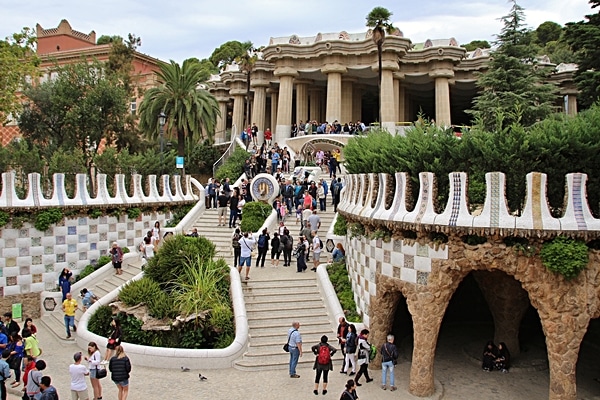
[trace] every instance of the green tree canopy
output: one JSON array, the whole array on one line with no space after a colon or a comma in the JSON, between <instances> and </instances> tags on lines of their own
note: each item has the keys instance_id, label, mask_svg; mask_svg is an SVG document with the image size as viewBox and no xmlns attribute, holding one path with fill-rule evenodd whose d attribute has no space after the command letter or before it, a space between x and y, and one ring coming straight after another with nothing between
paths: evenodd
<instances>
[{"instance_id":1,"label":"green tree canopy","mask_svg":"<svg viewBox=\"0 0 600 400\"><path fill-rule=\"evenodd\" d=\"M538 26L538 27L535 31L535 35L536 43L541 46L545 46L548 42L555 41L559 40L561 36L563 29L561 25L555 22L550 21L546 21Z\"/></svg>"},{"instance_id":2,"label":"green tree canopy","mask_svg":"<svg viewBox=\"0 0 600 400\"><path fill-rule=\"evenodd\" d=\"M217 100L208 91L199 87L203 71L198 62L186 59L181 66L173 60L168 64L162 65L158 77L161 83L159 87L152 88L147 91L140 107L140 130L151 137L155 137L159 134L158 116L163 111L167 116L167 122L165 128L166 133L173 129L177 130L178 150L178 156L185 156L185 142L186 138L193 144L193 136L197 135L200 139L208 139L212 141L214 134L214 129L219 111Z\"/></svg>"},{"instance_id":3,"label":"green tree canopy","mask_svg":"<svg viewBox=\"0 0 600 400\"><path fill-rule=\"evenodd\" d=\"M213 52L209 58L209 60L215 67L220 68L228 64L231 64L237 58L242 57L247 51L247 49L252 47L252 43L248 42L229 41L216 48Z\"/></svg>"},{"instance_id":4,"label":"green tree canopy","mask_svg":"<svg viewBox=\"0 0 600 400\"><path fill-rule=\"evenodd\" d=\"M579 66L578 70L575 75L575 81L580 92L578 99L579 106L583 108L588 108L600 98L600 45L600 12L586 16L586 21L581 21L567 24L565 39L575 53L576 61ZM600 7L600 0L590 0L589 3L592 4L592 8L596 8Z\"/></svg>"},{"instance_id":5,"label":"green tree canopy","mask_svg":"<svg viewBox=\"0 0 600 400\"><path fill-rule=\"evenodd\" d=\"M101 35L97 40L97 45L101 45L113 43L118 42L123 42L123 38L121 36L117 35L111 35L113 36L107 35Z\"/></svg>"},{"instance_id":6,"label":"green tree canopy","mask_svg":"<svg viewBox=\"0 0 600 400\"><path fill-rule=\"evenodd\" d=\"M34 80L37 76L39 61L35 53L36 38L32 29L28 28L24 28L21 32L13 34L12 36L0 41L0 125L5 124L10 115L14 117L19 114L22 108L19 99L18 94L28 78Z\"/></svg>"},{"instance_id":7,"label":"green tree canopy","mask_svg":"<svg viewBox=\"0 0 600 400\"><path fill-rule=\"evenodd\" d=\"M535 68L536 60L536 51L532 48L530 31L524 27L524 10L513 0L513 5L508 15L501 18L504 25L495 44L497 48L493 53L488 65L488 70L479 76L477 84L481 91L474 101L474 109L466 111L475 117L477 123L482 124L486 129L502 131L506 127L518 123L528 126L543 119L552 113L556 90L554 86L544 82L550 71L540 68Z\"/></svg>"},{"instance_id":8,"label":"green tree canopy","mask_svg":"<svg viewBox=\"0 0 600 400\"><path fill-rule=\"evenodd\" d=\"M198 63L203 71L202 75L200 76L200 80L201 82L205 82L209 79L211 75L219 73L219 69L208 59L207 58L200 60L196 59L198 58L192 57L194 58L190 58L190 60Z\"/></svg>"},{"instance_id":9,"label":"green tree canopy","mask_svg":"<svg viewBox=\"0 0 600 400\"><path fill-rule=\"evenodd\" d=\"M487 40L474 40L469 43L462 46L463 47L468 51L473 51L479 48L484 49L491 48L491 46Z\"/></svg>"}]
</instances>

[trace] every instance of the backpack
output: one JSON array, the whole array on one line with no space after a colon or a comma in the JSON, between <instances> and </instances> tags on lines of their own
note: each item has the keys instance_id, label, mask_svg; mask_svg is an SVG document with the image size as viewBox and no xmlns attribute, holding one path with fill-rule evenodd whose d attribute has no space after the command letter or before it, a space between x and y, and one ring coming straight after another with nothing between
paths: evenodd
<instances>
[{"instance_id":1,"label":"backpack","mask_svg":"<svg viewBox=\"0 0 600 400\"><path fill-rule=\"evenodd\" d=\"M241 135L241 139L244 141L246 141L248 138L246 131L242 131Z\"/></svg>"},{"instance_id":2,"label":"backpack","mask_svg":"<svg viewBox=\"0 0 600 400\"><path fill-rule=\"evenodd\" d=\"M258 243L258 247L265 247L267 242L266 235L263 234L259 236Z\"/></svg>"},{"instance_id":3,"label":"backpack","mask_svg":"<svg viewBox=\"0 0 600 400\"><path fill-rule=\"evenodd\" d=\"M319 243L320 249L323 249L323 243L319 237Z\"/></svg>"},{"instance_id":4,"label":"backpack","mask_svg":"<svg viewBox=\"0 0 600 400\"><path fill-rule=\"evenodd\" d=\"M341 189L340 184L335 184L333 187L333 192L334 196L336 196L337 197Z\"/></svg>"},{"instance_id":5,"label":"backpack","mask_svg":"<svg viewBox=\"0 0 600 400\"><path fill-rule=\"evenodd\" d=\"M331 356L329 347L326 345L321 345L319 348L317 359L318 364L323 365L328 365L331 361Z\"/></svg>"},{"instance_id":6,"label":"backpack","mask_svg":"<svg viewBox=\"0 0 600 400\"><path fill-rule=\"evenodd\" d=\"M237 234L236 233L232 239L232 247L235 248L241 248L241 246L239 242L240 238L240 235Z\"/></svg>"},{"instance_id":7,"label":"backpack","mask_svg":"<svg viewBox=\"0 0 600 400\"><path fill-rule=\"evenodd\" d=\"M369 353L369 361L373 361L376 357L377 353L377 347L371 344L370 346Z\"/></svg>"}]
</instances>

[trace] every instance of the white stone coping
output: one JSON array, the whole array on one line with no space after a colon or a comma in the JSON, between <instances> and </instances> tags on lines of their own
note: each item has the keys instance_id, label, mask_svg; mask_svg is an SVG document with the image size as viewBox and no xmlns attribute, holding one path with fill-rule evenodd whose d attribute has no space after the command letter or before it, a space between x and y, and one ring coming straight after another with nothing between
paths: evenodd
<instances>
[{"instance_id":1,"label":"white stone coping","mask_svg":"<svg viewBox=\"0 0 600 400\"><path fill-rule=\"evenodd\" d=\"M190 366L195 369L220 369L231 368L234 361L240 358L246 350L248 345L248 324L240 277L237 269L230 267L231 293L234 312L235 327L236 333L233 343L225 349L191 349L145 346L123 342L123 346L133 365L177 369L183 366ZM117 296L124 284L101 298L85 312L78 323L77 338L77 345L84 350L90 341L96 342L99 347L105 348L107 338L89 332L87 328L90 318L99 306L110 304ZM134 277L131 281L137 280L143 277L143 272Z\"/></svg>"}]
</instances>

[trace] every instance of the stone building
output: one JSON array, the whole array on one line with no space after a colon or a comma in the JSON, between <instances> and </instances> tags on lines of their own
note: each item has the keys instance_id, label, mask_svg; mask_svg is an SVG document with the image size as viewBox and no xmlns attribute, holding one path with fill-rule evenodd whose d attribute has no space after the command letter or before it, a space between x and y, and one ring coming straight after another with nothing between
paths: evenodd
<instances>
[{"instance_id":1,"label":"stone building","mask_svg":"<svg viewBox=\"0 0 600 400\"><path fill-rule=\"evenodd\" d=\"M95 59L101 62L105 62L109 59L111 44L96 45L96 33L93 31L88 34L74 30L67 20L63 19L56 28L44 29L40 24L36 24L37 48L37 54L41 61L40 68L41 72L40 83L53 78L52 68L58 66L79 62L83 59L91 60ZM156 73L162 61L136 51L134 55L132 74L136 85L143 90L157 85ZM20 136L17 121L13 119L5 126L0 126L0 144L4 146L8 144L16 137ZM135 114L142 98L138 95L130 100L129 108L131 113Z\"/></svg>"},{"instance_id":2,"label":"stone building","mask_svg":"<svg viewBox=\"0 0 600 400\"><path fill-rule=\"evenodd\" d=\"M210 90L219 101L221 112L216 131L224 132L226 128L235 125L238 133L245 123L256 123L259 129L259 139L262 143L262 131L269 127L274 132L276 141L282 142L289 137L292 124L308 120L331 123L336 120L342 123L360 120L368 124L379 121L378 65L377 49L371 38L370 31L352 34L345 32L321 34L309 37L288 36L271 39L260 55L250 76L250 91L251 111L250 118L245 118L247 87L247 75L235 65L230 66L209 81ZM382 65L381 119L382 125L392 131L398 126L415 121L420 113L444 126L457 125L470 125L470 118L464 111L469 108L478 90L476 86L477 73L485 71L489 56L487 50L466 51L453 38L441 40L428 40L424 43L414 44L397 30L394 35L388 35L383 46ZM557 105L570 113L576 113L576 92L572 79L573 65L560 65L551 78L560 88L560 93L567 102L557 98ZM216 142L225 141L225 137L217 137ZM543 62L553 67L546 58Z\"/></svg>"}]
</instances>

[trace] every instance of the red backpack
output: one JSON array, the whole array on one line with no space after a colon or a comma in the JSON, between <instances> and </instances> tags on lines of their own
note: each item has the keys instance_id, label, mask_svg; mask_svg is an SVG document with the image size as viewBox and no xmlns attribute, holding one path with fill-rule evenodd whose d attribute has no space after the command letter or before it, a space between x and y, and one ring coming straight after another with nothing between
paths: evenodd
<instances>
[{"instance_id":1,"label":"red backpack","mask_svg":"<svg viewBox=\"0 0 600 400\"><path fill-rule=\"evenodd\" d=\"M324 365L328 365L329 364L331 360L331 356L329 347L326 345L321 345L319 348L317 359L318 364Z\"/></svg>"}]
</instances>

